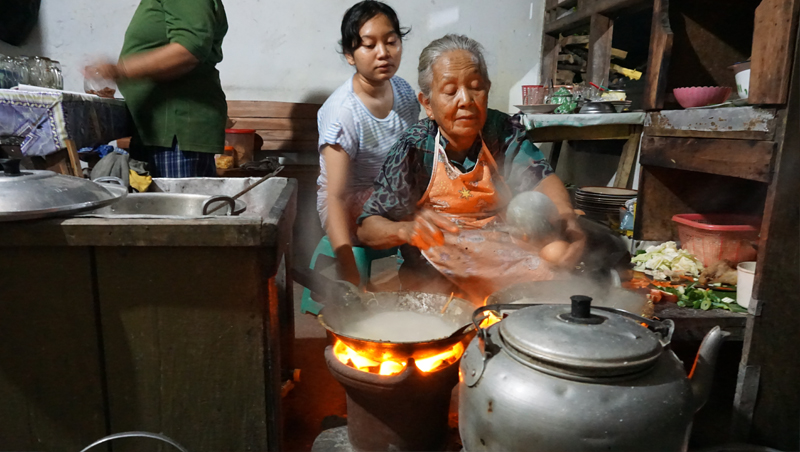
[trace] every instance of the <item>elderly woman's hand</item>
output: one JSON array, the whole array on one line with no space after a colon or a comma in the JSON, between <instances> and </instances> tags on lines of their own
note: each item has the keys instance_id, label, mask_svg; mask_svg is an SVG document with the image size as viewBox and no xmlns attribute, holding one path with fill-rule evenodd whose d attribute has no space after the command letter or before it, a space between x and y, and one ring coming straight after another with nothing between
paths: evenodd
<instances>
[{"instance_id":1,"label":"elderly woman's hand","mask_svg":"<svg viewBox=\"0 0 800 452\"><path fill-rule=\"evenodd\" d=\"M399 238L409 244L422 250L444 244L444 232L456 233L460 232L458 226L443 216L429 209L423 209L416 213L414 217L411 221L405 222L404 226L398 231Z\"/></svg>"},{"instance_id":2,"label":"elderly woman's hand","mask_svg":"<svg viewBox=\"0 0 800 452\"><path fill-rule=\"evenodd\" d=\"M586 234L579 225L577 219L577 215L573 212L569 212L561 215L562 222L564 226L563 235L569 245L566 251L556 265L566 269L575 267L580 262L586 243Z\"/></svg>"}]
</instances>

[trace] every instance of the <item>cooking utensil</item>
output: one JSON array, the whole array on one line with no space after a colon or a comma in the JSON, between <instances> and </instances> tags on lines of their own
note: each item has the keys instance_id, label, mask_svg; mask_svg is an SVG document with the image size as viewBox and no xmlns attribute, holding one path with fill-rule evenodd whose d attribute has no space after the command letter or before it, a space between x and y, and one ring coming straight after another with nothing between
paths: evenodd
<instances>
[{"instance_id":1,"label":"cooking utensil","mask_svg":"<svg viewBox=\"0 0 800 452\"><path fill-rule=\"evenodd\" d=\"M32 170L20 171L18 159L0 159L3 171L0 175L0 221L13 221L62 216L95 209L115 203L127 195L127 189L119 178L101 178L96 181L70 176L59 175L52 171Z\"/></svg>"},{"instance_id":2,"label":"cooking utensil","mask_svg":"<svg viewBox=\"0 0 800 452\"><path fill-rule=\"evenodd\" d=\"M476 309L473 320L478 332L462 357L460 365L459 402L459 428L464 450L542 451L567 450L596 451L671 451L686 450L693 413L704 405L710 390L719 349L728 333L714 327L700 346L691 378L687 378L683 365L668 347L674 328L672 320L654 321L609 307L591 307L591 297L572 295L570 305L493 305ZM503 320L485 329L479 327L487 311L493 312Z\"/></svg>"},{"instance_id":3,"label":"cooking utensil","mask_svg":"<svg viewBox=\"0 0 800 452\"><path fill-rule=\"evenodd\" d=\"M410 358L421 359L446 351L460 342L466 343L471 338L474 331L472 320L473 304L460 298L453 298L442 314L441 310L448 302L449 295L412 292L361 292L353 285L345 282L333 281L310 269L297 267L292 270L294 280L323 298L327 302L317 317L320 324L335 337L363 356L376 361L390 360L405 362ZM408 311L439 316L448 323L453 324L453 332L448 336L424 341L406 342L392 342L351 336L343 333L350 325L380 313L390 311Z\"/></svg>"},{"instance_id":4,"label":"cooking utensil","mask_svg":"<svg viewBox=\"0 0 800 452\"><path fill-rule=\"evenodd\" d=\"M260 179L243 190L231 197L234 200L236 200L268 179L276 175L281 172L284 167L280 166L272 172L264 176ZM224 204L220 204L220 205L213 208L207 212L204 211L204 215L208 215L212 214L224 206Z\"/></svg>"}]
</instances>

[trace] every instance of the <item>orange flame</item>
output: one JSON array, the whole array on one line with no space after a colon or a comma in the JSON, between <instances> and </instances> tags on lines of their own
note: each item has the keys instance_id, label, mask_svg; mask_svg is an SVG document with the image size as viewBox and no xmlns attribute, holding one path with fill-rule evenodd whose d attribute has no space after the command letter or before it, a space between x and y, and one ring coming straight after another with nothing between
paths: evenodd
<instances>
[{"instance_id":1,"label":"orange flame","mask_svg":"<svg viewBox=\"0 0 800 452\"><path fill-rule=\"evenodd\" d=\"M501 317L497 316L494 312L488 311L487 312L487 316L481 321L480 326L482 328L487 328L496 323L502 320Z\"/></svg>"},{"instance_id":2,"label":"orange flame","mask_svg":"<svg viewBox=\"0 0 800 452\"><path fill-rule=\"evenodd\" d=\"M356 351L346 345L338 339L333 348L334 354L339 361L343 363L364 372L376 373L380 375L394 375L403 371L408 364L387 359L382 362L379 362L363 356ZM455 346L444 352L420 359L415 361L416 366L423 372L431 372L445 365L451 364L458 360L463 353L464 347L461 343L457 343Z\"/></svg>"}]
</instances>

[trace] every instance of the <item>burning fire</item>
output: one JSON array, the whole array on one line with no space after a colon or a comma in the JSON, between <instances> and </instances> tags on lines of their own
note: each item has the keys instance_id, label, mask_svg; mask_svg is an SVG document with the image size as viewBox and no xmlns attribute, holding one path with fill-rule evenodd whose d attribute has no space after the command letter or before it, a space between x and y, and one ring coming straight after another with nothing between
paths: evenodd
<instances>
[{"instance_id":1,"label":"burning fire","mask_svg":"<svg viewBox=\"0 0 800 452\"><path fill-rule=\"evenodd\" d=\"M346 345L338 339L333 348L334 354L340 362L365 372L375 373L388 376L400 373L405 369L407 363L394 361L389 359L379 362L363 356L356 351ZM458 360L464 351L464 346L460 343L457 344L444 352L421 359L415 360L416 366L423 372L431 372L443 366L451 364Z\"/></svg>"},{"instance_id":2,"label":"burning fire","mask_svg":"<svg viewBox=\"0 0 800 452\"><path fill-rule=\"evenodd\" d=\"M494 312L488 311L485 313L487 314L485 318L481 321L480 326L482 328L487 328L496 323L502 320L500 316L499 318Z\"/></svg>"}]
</instances>

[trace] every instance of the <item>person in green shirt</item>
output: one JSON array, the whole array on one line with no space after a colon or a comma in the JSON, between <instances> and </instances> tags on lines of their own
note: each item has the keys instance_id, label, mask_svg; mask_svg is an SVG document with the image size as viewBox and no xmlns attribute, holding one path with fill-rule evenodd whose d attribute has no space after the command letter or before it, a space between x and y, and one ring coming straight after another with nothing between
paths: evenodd
<instances>
[{"instance_id":1,"label":"person in green shirt","mask_svg":"<svg viewBox=\"0 0 800 452\"><path fill-rule=\"evenodd\" d=\"M227 116L227 103L215 65L222 60L221 44L228 29L226 14L221 0L141 0L126 32L123 46L118 63L102 63L86 69L87 73L116 81L130 111L135 128L131 144L132 158L148 162L151 174L157 177L202 177L215 175L214 154L222 152Z\"/></svg>"}]
</instances>

